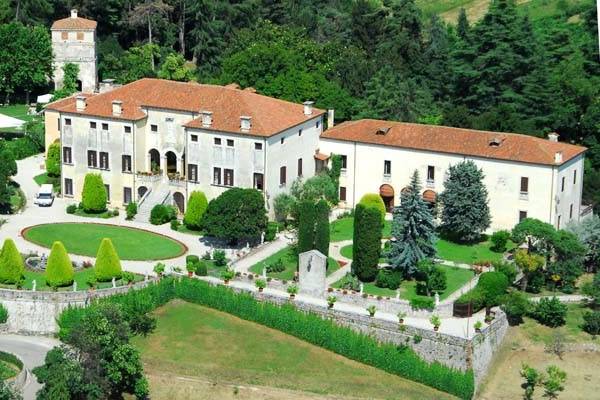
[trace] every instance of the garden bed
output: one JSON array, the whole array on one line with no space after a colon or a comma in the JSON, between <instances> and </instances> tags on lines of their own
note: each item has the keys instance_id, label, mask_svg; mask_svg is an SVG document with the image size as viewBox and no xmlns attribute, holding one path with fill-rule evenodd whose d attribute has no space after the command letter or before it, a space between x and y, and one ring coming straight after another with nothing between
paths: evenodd
<instances>
[{"instance_id":1,"label":"garden bed","mask_svg":"<svg viewBox=\"0 0 600 400\"><path fill-rule=\"evenodd\" d=\"M284 271L278 272L267 272L267 277L283 280L292 280L298 264L298 258L293 249L294 248L288 246L250 267L249 271L258 275L262 275L263 269L266 266L274 264L281 260L285 268ZM327 270L326 274L329 275L340 268L340 264L336 260L329 256L328 261Z\"/></svg>"},{"instance_id":2,"label":"garden bed","mask_svg":"<svg viewBox=\"0 0 600 400\"><path fill-rule=\"evenodd\" d=\"M187 247L182 243L169 237L145 230L114 225L91 223L57 223L38 225L26 228L20 233L25 239L46 248L50 248L54 241L61 241L69 253L92 257L96 256L102 238L110 238L120 258L124 260L154 260L169 259L181 256L187 252Z\"/></svg>"}]
</instances>

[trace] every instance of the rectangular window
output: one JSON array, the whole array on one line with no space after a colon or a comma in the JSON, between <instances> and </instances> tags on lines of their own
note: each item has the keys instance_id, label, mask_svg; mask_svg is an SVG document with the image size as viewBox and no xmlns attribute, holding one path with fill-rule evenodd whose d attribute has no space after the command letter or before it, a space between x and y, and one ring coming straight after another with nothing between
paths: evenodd
<instances>
[{"instance_id":1,"label":"rectangular window","mask_svg":"<svg viewBox=\"0 0 600 400\"><path fill-rule=\"evenodd\" d=\"M67 196L72 196L73 194L73 183L72 179L68 178L65 178L64 181L64 194Z\"/></svg>"},{"instance_id":2,"label":"rectangular window","mask_svg":"<svg viewBox=\"0 0 600 400\"><path fill-rule=\"evenodd\" d=\"M234 140L230 139L227 139L227 146L229 147L233 147L234 145Z\"/></svg>"},{"instance_id":3,"label":"rectangular window","mask_svg":"<svg viewBox=\"0 0 600 400\"><path fill-rule=\"evenodd\" d=\"M188 176L189 180L193 182L197 182L198 180L197 167L198 169L197 165L193 164L188 164Z\"/></svg>"},{"instance_id":4,"label":"rectangular window","mask_svg":"<svg viewBox=\"0 0 600 400\"><path fill-rule=\"evenodd\" d=\"M66 126L70 126L71 124L71 120L70 118L66 118L65 120L65 124Z\"/></svg>"},{"instance_id":5,"label":"rectangular window","mask_svg":"<svg viewBox=\"0 0 600 400\"><path fill-rule=\"evenodd\" d=\"M384 169L383 173L388 176L391 175L391 161L389 160L384 160Z\"/></svg>"},{"instance_id":6,"label":"rectangular window","mask_svg":"<svg viewBox=\"0 0 600 400\"><path fill-rule=\"evenodd\" d=\"M281 168L280 166L280 185L284 185L286 184L287 176L286 170L286 166L282 166Z\"/></svg>"},{"instance_id":7,"label":"rectangular window","mask_svg":"<svg viewBox=\"0 0 600 400\"><path fill-rule=\"evenodd\" d=\"M340 201L346 201L346 187L339 186L339 197Z\"/></svg>"},{"instance_id":8,"label":"rectangular window","mask_svg":"<svg viewBox=\"0 0 600 400\"><path fill-rule=\"evenodd\" d=\"M570 204L569 217L569 219L572 219L573 217L573 204Z\"/></svg>"},{"instance_id":9,"label":"rectangular window","mask_svg":"<svg viewBox=\"0 0 600 400\"><path fill-rule=\"evenodd\" d=\"M224 169L224 185L227 186L234 186L234 171L231 169Z\"/></svg>"},{"instance_id":10,"label":"rectangular window","mask_svg":"<svg viewBox=\"0 0 600 400\"><path fill-rule=\"evenodd\" d=\"M298 134L298 136L301 136L303 131L302 129L299 129Z\"/></svg>"},{"instance_id":11,"label":"rectangular window","mask_svg":"<svg viewBox=\"0 0 600 400\"><path fill-rule=\"evenodd\" d=\"M255 150L262 150L263 146L262 148L262 143L256 142L255 141L254 146Z\"/></svg>"},{"instance_id":12,"label":"rectangular window","mask_svg":"<svg viewBox=\"0 0 600 400\"><path fill-rule=\"evenodd\" d=\"M100 169L103 169L108 170L109 168L109 157L108 152L101 152L99 153L100 165Z\"/></svg>"},{"instance_id":13,"label":"rectangular window","mask_svg":"<svg viewBox=\"0 0 600 400\"><path fill-rule=\"evenodd\" d=\"M432 182L436 181L435 180L435 170L434 166L428 166L427 173L427 181Z\"/></svg>"},{"instance_id":14,"label":"rectangular window","mask_svg":"<svg viewBox=\"0 0 600 400\"><path fill-rule=\"evenodd\" d=\"M107 202L111 201L110 200L110 186L108 184L104 184L104 185L106 192L107 198Z\"/></svg>"},{"instance_id":15,"label":"rectangular window","mask_svg":"<svg viewBox=\"0 0 600 400\"><path fill-rule=\"evenodd\" d=\"M347 169L347 156L345 155L341 155L341 169Z\"/></svg>"},{"instance_id":16,"label":"rectangular window","mask_svg":"<svg viewBox=\"0 0 600 400\"><path fill-rule=\"evenodd\" d=\"M108 130L108 123L102 123L102 130Z\"/></svg>"},{"instance_id":17,"label":"rectangular window","mask_svg":"<svg viewBox=\"0 0 600 400\"><path fill-rule=\"evenodd\" d=\"M68 32L61 32L61 40L68 40Z\"/></svg>"},{"instance_id":18,"label":"rectangular window","mask_svg":"<svg viewBox=\"0 0 600 400\"><path fill-rule=\"evenodd\" d=\"M561 225L561 218L560 214L557 218L557 229L560 229Z\"/></svg>"},{"instance_id":19,"label":"rectangular window","mask_svg":"<svg viewBox=\"0 0 600 400\"><path fill-rule=\"evenodd\" d=\"M528 177L521 177L520 186L520 190L521 194L527 194L528 192L528 184L529 182Z\"/></svg>"},{"instance_id":20,"label":"rectangular window","mask_svg":"<svg viewBox=\"0 0 600 400\"><path fill-rule=\"evenodd\" d=\"M519 222L520 222L527 218L527 211L519 211Z\"/></svg>"},{"instance_id":21,"label":"rectangular window","mask_svg":"<svg viewBox=\"0 0 600 400\"><path fill-rule=\"evenodd\" d=\"M214 168L213 169L213 184L217 185L221 185L221 168L216 167Z\"/></svg>"},{"instance_id":22,"label":"rectangular window","mask_svg":"<svg viewBox=\"0 0 600 400\"><path fill-rule=\"evenodd\" d=\"M77 35L76 36L78 41L83 41L84 39L84 33L82 32L77 32Z\"/></svg>"},{"instance_id":23,"label":"rectangular window","mask_svg":"<svg viewBox=\"0 0 600 400\"><path fill-rule=\"evenodd\" d=\"M151 132L156 133L158 132L158 126L155 124L151 124Z\"/></svg>"},{"instance_id":24,"label":"rectangular window","mask_svg":"<svg viewBox=\"0 0 600 400\"><path fill-rule=\"evenodd\" d=\"M90 129L96 129L97 125L96 122L90 122L89 125L90 125Z\"/></svg>"},{"instance_id":25,"label":"rectangular window","mask_svg":"<svg viewBox=\"0 0 600 400\"><path fill-rule=\"evenodd\" d=\"M129 187L124 187L123 190L123 202L124 204L128 204L132 202L132 189Z\"/></svg>"},{"instance_id":26,"label":"rectangular window","mask_svg":"<svg viewBox=\"0 0 600 400\"><path fill-rule=\"evenodd\" d=\"M132 164L131 155L122 155L122 172L132 172Z\"/></svg>"},{"instance_id":27,"label":"rectangular window","mask_svg":"<svg viewBox=\"0 0 600 400\"><path fill-rule=\"evenodd\" d=\"M577 180L577 170L574 170L573 173L573 184L576 184Z\"/></svg>"},{"instance_id":28,"label":"rectangular window","mask_svg":"<svg viewBox=\"0 0 600 400\"><path fill-rule=\"evenodd\" d=\"M97 152L92 150L88 150L87 156L88 166L90 168L97 168Z\"/></svg>"},{"instance_id":29,"label":"rectangular window","mask_svg":"<svg viewBox=\"0 0 600 400\"><path fill-rule=\"evenodd\" d=\"M283 144L284 144L284 139L286 138L282 137L280 140L280 143Z\"/></svg>"},{"instance_id":30,"label":"rectangular window","mask_svg":"<svg viewBox=\"0 0 600 400\"><path fill-rule=\"evenodd\" d=\"M221 139L219 138L214 138L214 145L216 145L220 146L221 144Z\"/></svg>"},{"instance_id":31,"label":"rectangular window","mask_svg":"<svg viewBox=\"0 0 600 400\"><path fill-rule=\"evenodd\" d=\"M72 164L72 151L71 147L63 147L63 163L68 164Z\"/></svg>"},{"instance_id":32,"label":"rectangular window","mask_svg":"<svg viewBox=\"0 0 600 400\"><path fill-rule=\"evenodd\" d=\"M303 175L303 162L302 158L299 158L297 162L298 177Z\"/></svg>"},{"instance_id":33,"label":"rectangular window","mask_svg":"<svg viewBox=\"0 0 600 400\"><path fill-rule=\"evenodd\" d=\"M191 135L191 141L194 142L198 142L198 135Z\"/></svg>"},{"instance_id":34,"label":"rectangular window","mask_svg":"<svg viewBox=\"0 0 600 400\"><path fill-rule=\"evenodd\" d=\"M125 126L124 128L124 132L127 133L131 133L131 127L129 126Z\"/></svg>"},{"instance_id":35,"label":"rectangular window","mask_svg":"<svg viewBox=\"0 0 600 400\"><path fill-rule=\"evenodd\" d=\"M264 175L261 173L254 173L253 179L254 185L254 189L256 189L262 191L264 188Z\"/></svg>"},{"instance_id":36,"label":"rectangular window","mask_svg":"<svg viewBox=\"0 0 600 400\"><path fill-rule=\"evenodd\" d=\"M565 186L565 177L562 177L561 184L561 192L564 192Z\"/></svg>"}]
</instances>

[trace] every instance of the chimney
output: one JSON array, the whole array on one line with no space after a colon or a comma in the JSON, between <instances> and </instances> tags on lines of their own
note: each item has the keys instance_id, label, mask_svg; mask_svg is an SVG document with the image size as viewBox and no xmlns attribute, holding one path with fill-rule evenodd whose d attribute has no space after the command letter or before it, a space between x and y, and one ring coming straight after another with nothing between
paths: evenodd
<instances>
[{"instance_id":1,"label":"chimney","mask_svg":"<svg viewBox=\"0 0 600 400\"><path fill-rule=\"evenodd\" d=\"M327 115L327 125L328 129L334 127L334 109L329 109Z\"/></svg>"},{"instance_id":2,"label":"chimney","mask_svg":"<svg viewBox=\"0 0 600 400\"><path fill-rule=\"evenodd\" d=\"M211 127L212 125L213 119L212 115L214 114L210 111L201 111L202 126L205 127Z\"/></svg>"},{"instance_id":3,"label":"chimney","mask_svg":"<svg viewBox=\"0 0 600 400\"><path fill-rule=\"evenodd\" d=\"M71 12L71 18L78 18L78 11L77 9L73 9L69 12Z\"/></svg>"},{"instance_id":4,"label":"chimney","mask_svg":"<svg viewBox=\"0 0 600 400\"><path fill-rule=\"evenodd\" d=\"M553 142L558 142L559 134L555 132L552 132L548 134L548 140L552 141Z\"/></svg>"},{"instance_id":5,"label":"chimney","mask_svg":"<svg viewBox=\"0 0 600 400\"><path fill-rule=\"evenodd\" d=\"M76 110L79 111L84 111L86 107L86 97L84 96L77 96L76 99Z\"/></svg>"},{"instance_id":6,"label":"chimney","mask_svg":"<svg viewBox=\"0 0 600 400\"><path fill-rule=\"evenodd\" d=\"M252 117L248 116L241 116L240 119L240 127L241 131L246 132L250 131L251 125L251 121Z\"/></svg>"},{"instance_id":7,"label":"chimney","mask_svg":"<svg viewBox=\"0 0 600 400\"><path fill-rule=\"evenodd\" d=\"M560 152L556 152L555 155L554 160L555 164L561 164L563 161L563 155L562 151L558 151Z\"/></svg>"},{"instance_id":8,"label":"chimney","mask_svg":"<svg viewBox=\"0 0 600 400\"><path fill-rule=\"evenodd\" d=\"M121 116L122 114L123 109L122 106L122 101L118 100L113 100L112 103L112 112L113 116Z\"/></svg>"},{"instance_id":9,"label":"chimney","mask_svg":"<svg viewBox=\"0 0 600 400\"><path fill-rule=\"evenodd\" d=\"M303 103L304 107L304 115L308 115L306 116L312 115L313 110L313 106L314 102L312 101L306 101Z\"/></svg>"}]
</instances>

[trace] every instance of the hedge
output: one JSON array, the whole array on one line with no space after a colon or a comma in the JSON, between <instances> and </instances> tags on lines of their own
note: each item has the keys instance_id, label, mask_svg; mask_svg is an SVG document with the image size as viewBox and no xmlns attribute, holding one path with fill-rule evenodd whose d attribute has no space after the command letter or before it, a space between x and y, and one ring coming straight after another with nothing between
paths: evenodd
<instances>
[{"instance_id":1,"label":"hedge","mask_svg":"<svg viewBox=\"0 0 600 400\"><path fill-rule=\"evenodd\" d=\"M94 268L95 277L98 281L103 282L112 280L113 276L116 279L120 278L122 274L122 269L119 257L110 239L108 238L103 238L98 251Z\"/></svg>"},{"instance_id":2,"label":"hedge","mask_svg":"<svg viewBox=\"0 0 600 400\"><path fill-rule=\"evenodd\" d=\"M22 256L17 249L13 240L11 239L5 239L0 255L0 282L14 284L18 282L22 279L24 272L24 264Z\"/></svg>"},{"instance_id":3,"label":"hedge","mask_svg":"<svg viewBox=\"0 0 600 400\"><path fill-rule=\"evenodd\" d=\"M292 304L276 305L272 303L258 301L249 293L236 293L227 287L211 285L200 280L185 278L179 279L165 278L158 283L137 291L131 291L123 295L114 296L98 300L117 303L122 305L126 316L130 316L132 309L140 309L140 302L146 302L148 309L158 307L175 298L212 308L283 332L346 357L446 392L464 399L471 399L474 392L474 376L472 371L462 372L436 362L429 363L420 358L414 351L407 347L380 342L369 336L338 325L330 320L321 318L318 314L299 311ZM75 322L81 319L87 309L69 308L58 317L59 337L65 337Z\"/></svg>"},{"instance_id":4,"label":"hedge","mask_svg":"<svg viewBox=\"0 0 600 400\"><path fill-rule=\"evenodd\" d=\"M85 212L92 213L100 213L106 211L107 196L106 189L100 174L87 173L85 177L82 195L82 207Z\"/></svg>"},{"instance_id":5,"label":"hedge","mask_svg":"<svg viewBox=\"0 0 600 400\"><path fill-rule=\"evenodd\" d=\"M206 197L204 193L200 191L193 191L190 195L187 206L185 214L183 220L184 225L191 230L200 230L202 218L208 207L208 202Z\"/></svg>"},{"instance_id":6,"label":"hedge","mask_svg":"<svg viewBox=\"0 0 600 400\"><path fill-rule=\"evenodd\" d=\"M72 263L62 242L57 241L53 243L48 259L45 273L46 277L46 281L48 285L55 288L58 287L71 285L74 279L74 271Z\"/></svg>"}]
</instances>

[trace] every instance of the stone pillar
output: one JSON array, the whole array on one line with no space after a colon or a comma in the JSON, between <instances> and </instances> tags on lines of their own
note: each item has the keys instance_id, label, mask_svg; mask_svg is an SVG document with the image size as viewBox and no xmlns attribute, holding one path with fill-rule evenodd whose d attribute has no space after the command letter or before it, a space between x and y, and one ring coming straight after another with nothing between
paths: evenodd
<instances>
[{"instance_id":1,"label":"stone pillar","mask_svg":"<svg viewBox=\"0 0 600 400\"><path fill-rule=\"evenodd\" d=\"M181 169L182 161L181 157L177 156L176 157L176 173L180 174L181 176Z\"/></svg>"},{"instance_id":2,"label":"stone pillar","mask_svg":"<svg viewBox=\"0 0 600 400\"><path fill-rule=\"evenodd\" d=\"M299 293L315 297L324 298L327 289L326 280L327 257L317 250L310 250L299 255Z\"/></svg>"},{"instance_id":3,"label":"stone pillar","mask_svg":"<svg viewBox=\"0 0 600 400\"><path fill-rule=\"evenodd\" d=\"M160 168L161 168L163 172L163 176L166 176L167 174L167 159L166 155L165 155L161 157L161 161Z\"/></svg>"},{"instance_id":4,"label":"stone pillar","mask_svg":"<svg viewBox=\"0 0 600 400\"><path fill-rule=\"evenodd\" d=\"M149 153L147 154L146 167L146 172L151 172L152 170L152 165L151 154Z\"/></svg>"}]
</instances>

